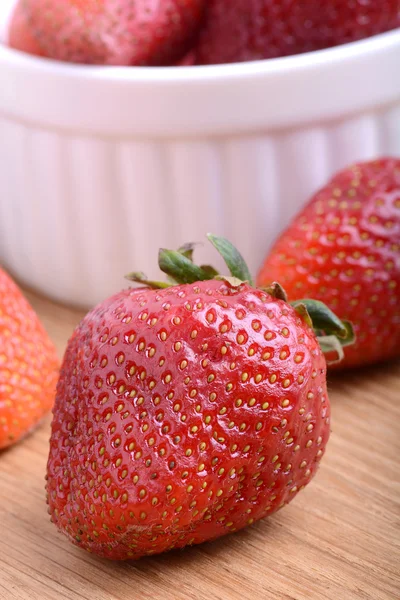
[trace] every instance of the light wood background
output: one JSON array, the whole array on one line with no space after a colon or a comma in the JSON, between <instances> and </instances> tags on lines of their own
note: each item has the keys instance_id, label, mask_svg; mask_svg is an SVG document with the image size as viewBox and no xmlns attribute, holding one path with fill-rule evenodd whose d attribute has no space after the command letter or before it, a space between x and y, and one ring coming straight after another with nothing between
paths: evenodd
<instances>
[{"instance_id":1,"label":"light wood background","mask_svg":"<svg viewBox=\"0 0 400 600\"><path fill-rule=\"evenodd\" d=\"M291 505L273 517L214 543L129 564L114 564L96 558L72 546L49 521L44 498L44 475L48 448L49 420L21 444L0 455L0 600L331 600L400 600L400 362L365 371L331 378L330 393L333 406L333 432L329 446L316 479ZM30 294L31 300L62 355L67 339L81 315Z\"/></svg>"}]
</instances>

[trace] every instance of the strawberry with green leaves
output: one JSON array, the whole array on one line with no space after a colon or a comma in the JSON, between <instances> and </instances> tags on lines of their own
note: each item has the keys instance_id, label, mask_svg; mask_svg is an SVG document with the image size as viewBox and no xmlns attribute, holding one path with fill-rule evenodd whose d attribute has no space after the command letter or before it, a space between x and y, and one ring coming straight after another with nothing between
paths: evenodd
<instances>
[{"instance_id":1,"label":"strawberry with green leaves","mask_svg":"<svg viewBox=\"0 0 400 600\"><path fill-rule=\"evenodd\" d=\"M37 424L50 410L54 402L59 363L56 351L35 313L16 285L6 273L0 269L0 449L3 449L18 441L34 428Z\"/></svg>"},{"instance_id":2,"label":"strawberry with green leaves","mask_svg":"<svg viewBox=\"0 0 400 600\"><path fill-rule=\"evenodd\" d=\"M240 254L224 239L208 236L229 265L231 277L220 277L212 267L194 265L190 245L177 252L160 250L159 265L168 276L168 283L149 281L140 273L131 276L141 287L120 292L93 309L78 326L67 347L57 391L49 455L47 488L49 511L55 524L72 542L89 551L111 559L137 558L218 538L272 514L291 501L312 479L324 454L330 431L330 408L326 385L326 362L320 346L342 352L342 345L352 342L352 327L339 319L321 303L311 301L289 304L281 287L275 283L267 289L257 289ZM326 336L317 339L313 327Z\"/></svg>"},{"instance_id":3,"label":"strawberry with green leaves","mask_svg":"<svg viewBox=\"0 0 400 600\"><path fill-rule=\"evenodd\" d=\"M311 297L323 301L342 318L349 320L354 324L357 339L355 344L345 350L345 360L340 363L339 367L352 367L366 365L400 356L400 160L388 158L354 165L337 174L324 188L319 191L274 245L258 277L258 284L263 285L272 280L279 280L291 298L296 299Z\"/></svg>"},{"instance_id":4,"label":"strawberry with green leaves","mask_svg":"<svg viewBox=\"0 0 400 600\"><path fill-rule=\"evenodd\" d=\"M201 23L205 0L110 0L20 0L16 10L19 19L14 19L10 34L11 47L24 50L28 47L39 47L41 53L50 58L69 62L111 65L163 65L172 63L180 59L190 47Z\"/></svg>"}]
</instances>

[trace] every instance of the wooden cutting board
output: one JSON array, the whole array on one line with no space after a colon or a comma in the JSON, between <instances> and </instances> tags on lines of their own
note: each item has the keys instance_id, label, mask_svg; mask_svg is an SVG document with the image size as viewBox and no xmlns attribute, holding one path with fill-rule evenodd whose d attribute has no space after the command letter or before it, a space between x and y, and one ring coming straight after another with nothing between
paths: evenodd
<instances>
[{"instance_id":1,"label":"wooden cutting board","mask_svg":"<svg viewBox=\"0 0 400 600\"><path fill-rule=\"evenodd\" d=\"M129 564L114 564L94 557L72 546L49 521L44 498L44 477L49 435L49 419L32 435L18 446L0 454L0 600L336 600L399 600L400 593L400 362L332 378L329 385L333 411L333 431L328 450L316 479L292 504L277 515L214 543ZM62 356L67 339L82 315L33 295L29 296Z\"/></svg>"}]
</instances>

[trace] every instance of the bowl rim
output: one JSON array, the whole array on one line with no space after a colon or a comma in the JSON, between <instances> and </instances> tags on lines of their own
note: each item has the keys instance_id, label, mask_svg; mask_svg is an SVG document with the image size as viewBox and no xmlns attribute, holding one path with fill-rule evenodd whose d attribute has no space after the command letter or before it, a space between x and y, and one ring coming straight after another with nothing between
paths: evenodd
<instances>
[{"instance_id":1,"label":"bowl rim","mask_svg":"<svg viewBox=\"0 0 400 600\"><path fill-rule=\"evenodd\" d=\"M366 114L400 103L400 79L397 75L400 58L400 28L389 32L341 46L294 56L251 62L204 66L154 67L127 67L75 65L37 57L0 45L0 117L38 128L56 130L76 135L111 137L122 139L177 139L188 138L195 139L219 136L254 135L320 125L361 114Z\"/></svg>"}]
</instances>

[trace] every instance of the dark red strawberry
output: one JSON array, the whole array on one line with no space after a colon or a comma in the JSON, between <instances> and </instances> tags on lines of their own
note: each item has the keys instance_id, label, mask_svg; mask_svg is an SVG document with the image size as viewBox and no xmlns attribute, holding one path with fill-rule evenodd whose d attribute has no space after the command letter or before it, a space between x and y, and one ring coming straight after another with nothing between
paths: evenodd
<instances>
[{"instance_id":1,"label":"dark red strawberry","mask_svg":"<svg viewBox=\"0 0 400 600\"><path fill-rule=\"evenodd\" d=\"M400 0L327 0L323 2L315 0L210 0L205 24L196 51L197 63L204 64L237 62L292 55L326 48L366 38L395 28L400 27Z\"/></svg>"},{"instance_id":2,"label":"dark red strawberry","mask_svg":"<svg viewBox=\"0 0 400 600\"><path fill-rule=\"evenodd\" d=\"M278 284L266 291L252 287L250 275L239 254L224 240L209 236L229 262L234 279L213 279L215 271L209 267L198 267L191 262L191 247L178 252L160 251L160 266L177 284L146 282L151 287L124 291L100 304L85 317L69 342L59 382L53 420L47 484L49 511L58 528L81 547L110 559L136 558L207 541L240 529L268 515L290 502L315 474L329 437L330 410L326 387L326 363L305 305L290 306ZM316 317L316 326L345 340L352 332L321 304L310 302L307 309ZM143 275L133 275L132 280L144 282Z\"/></svg>"},{"instance_id":3,"label":"dark red strawberry","mask_svg":"<svg viewBox=\"0 0 400 600\"><path fill-rule=\"evenodd\" d=\"M311 297L322 300L342 318L350 320L354 325L357 338L356 343L345 350L345 360L341 362L340 367L359 366L400 356L400 159L383 159L352 166L335 176L312 200L275 244L258 277L259 286L278 278L292 299Z\"/></svg>"},{"instance_id":4,"label":"dark red strawberry","mask_svg":"<svg viewBox=\"0 0 400 600\"><path fill-rule=\"evenodd\" d=\"M116 0L20 0L20 10L28 21L30 33L48 57L69 62L114 65L165 65L179 60L189 48L202 20L205 0ZM13 46L19 48L18 36L10 35Z\"/></svg>"}]
</instances>

